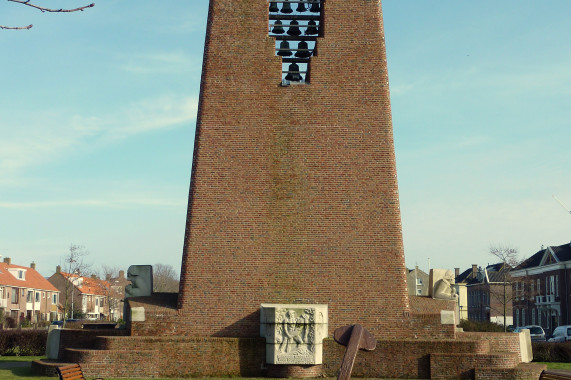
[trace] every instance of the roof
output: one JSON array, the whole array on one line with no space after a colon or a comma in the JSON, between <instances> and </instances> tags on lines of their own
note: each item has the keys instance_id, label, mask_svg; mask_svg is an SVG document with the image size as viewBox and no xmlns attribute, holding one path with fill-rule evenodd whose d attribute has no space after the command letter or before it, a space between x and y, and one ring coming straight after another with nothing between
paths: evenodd
<instances>
[{"instance_id":1,"label":"roof","mask_svg":"<svg viewBox=\"0 0 571 380\"><path fill-rule=\"evenodd\" d=\"M60 272L60 274L73 283L75 279L81 279L81 283L79 286L75 286L77 290L81 293L93 295L99 295L106 296L111 285L106 281L96 278L89 277L76 275L63 272Z\"/></svg>"},{"instance_id":2,"label":"roof","mask_svg":"<svg viewBox=\"0 0 571 380\"><path fill-rule=\"evenodd\" d=\"M0 285L41 290L57 292L60 291L56 288L38 272L31 268L12 264L8 264L4 262L0 262ZM25 279L19 279L10 273L9 269L21 270L25 270Z\"/></svg>"},{"instance_id":3,"label":"roof","mask_svg":"<svg viewBox=\"0 0 571 380\"><path fill-rule=\"evenodd\" d=\"M488 265L484 270L480 267L474 272L473 268L470 268L458 275L455 280L456 283L465 283L468 285L474 285L484 283L486 282L491 283L503 282L506 271L510 271L511 267L500 262L495 264Z\"/></svg>"},{"instance_id":4,"label":"roof","mask_svg":"<svg viewBox=\"0 0 571 380\"><path fill-rule=\"evenodd\" d=\"M543 261L543 265L550 264L556 262L560 262L571 261L571 243L566 243L559 246L550 246L537 252L524 261L519 265L515 268L516 270L532 268L541 266Z\"/></svg>"}]
</instances>

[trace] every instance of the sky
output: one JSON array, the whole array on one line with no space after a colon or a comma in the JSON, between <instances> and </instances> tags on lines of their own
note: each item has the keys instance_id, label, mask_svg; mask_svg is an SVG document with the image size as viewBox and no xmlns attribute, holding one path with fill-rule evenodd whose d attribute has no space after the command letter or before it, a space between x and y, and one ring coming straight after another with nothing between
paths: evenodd
<instances>
[{"instance_id":1,"label":"sky","mask_svg":"<svg viewBox=\"0 0 571 380\"><path fill-rule=\"evenodd\" d=\"M13 263L27 266L33 261L44 276L51 275L69 252L70 244L85 246L94 269L103 264L125 269L132 264L168 264L180 270L208 1L95 0L95 7L76 13L43 13L25 6L0 0L0 25L15 26L35 25L30 31L0 30L0 44L4 51L0 63L0 256L11 257ZM422 268L466 268L495 262L488 252L491 244L518 248L522 258L530 256L544 245L560 245L571 241L571 215L553 198L553 194L571 208L571 149L567 149L571 136L571 1L498 0L383 0L383 7L406 265ZM90 3L77 0L37 1L40 6L75 7Z\"/></svg>"}]
</instances>

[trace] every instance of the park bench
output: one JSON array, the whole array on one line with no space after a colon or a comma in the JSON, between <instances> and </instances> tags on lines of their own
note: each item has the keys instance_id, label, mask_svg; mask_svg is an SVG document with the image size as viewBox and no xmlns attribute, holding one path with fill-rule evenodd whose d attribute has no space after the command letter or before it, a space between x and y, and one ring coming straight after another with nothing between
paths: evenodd
<instances>
[{"instance_id":1,"label":"park bench","mask_svg":"<svg viewBox=\"0 0 571 380\"><path fill-rule=\"evenodd\" d=\"M65 365L67 366L56 367L57 372L59 376L60 380L85 380L82 369L80 365L76 363L77 364ZM97 378L93 380L104 380L101 378Z\"/></svg>"},{"instance_id":2,"label":"park bench","mask_svg":"<svg viewBox=\"0 0 571 380\"><path fill-rule=\"evenodd\" d=\"M567 380L567 379L571 380L571 371L555 370L543 370L540 375L539 379L542 380Z\"/></svg>"}]
</instances>

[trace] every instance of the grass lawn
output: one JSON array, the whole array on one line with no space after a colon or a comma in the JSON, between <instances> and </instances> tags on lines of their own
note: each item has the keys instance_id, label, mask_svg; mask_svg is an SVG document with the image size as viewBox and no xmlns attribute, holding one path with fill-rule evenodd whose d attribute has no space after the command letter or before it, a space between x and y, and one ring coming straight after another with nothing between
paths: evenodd
<instances>
[{"instance_id":1,"label":"grass lawn","mask_svg":"<svg viewBox=\"0 0 571 380\"><path fill-rule=\"evenodd\" d=\"M538 362L536 363L548 365L547 366L548 369L561 370L567 370L571 371L571 363L557 362Z\"/></svg>"}]
</instances>

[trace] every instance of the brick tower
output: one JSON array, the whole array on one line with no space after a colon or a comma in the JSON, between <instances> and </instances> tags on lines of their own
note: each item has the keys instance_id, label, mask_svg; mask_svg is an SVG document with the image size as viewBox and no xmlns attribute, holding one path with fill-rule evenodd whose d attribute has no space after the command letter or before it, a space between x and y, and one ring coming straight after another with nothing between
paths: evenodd
<instances>
[{"instance_id":1,"label":"brick tower","mask_svg":"<svg viewBox=\"0 0 571 380\"><path fill-rule=\"evenodd\" d=\"M459 378L514 379L537 378L543 367L519 362L531 360L523 333L463 333L456 328L455 301L407 296L383 29L380 0L210 0L209 16L179 293L159 293L125 299L127 322L126 329L94 330L61 330L56 362L81 363L88 377L286 376L336 376L344 350L329 337L322 341L322 359L306 366L268 360L268 341L260 336L260 323L278 325L259 313L261 305L303 304L302 310L328 310L328 335L324 322L318 334L331 336L334 329L359 322L379 340L374 351L359 355L352 372L357 377L388 378ZM54 371L52 361L34 363L38 371ZM298 319L283 329L297 327Z\"/></svg>"},{"instance_id":2,"label":"brick tower","mask_svg":"<svg viewBox=\"0 0 571 380\"><path fill-rule=\"evenodd\" d=\"M379 0L345 0L307 1L305 11L297 12L300 2L211 0L205 50L181 279L179 307L188 325L186 334L204 336L250 337L259 335L259 306L263 303L310 303L329 304L329 329L352 323L361 323L373 332L382 331L383 336L402 336L403 321L409 310L405 274L381 4ZM299 24L299 32L292 29L291 22Z\"/></svg>"}]
</instances>

